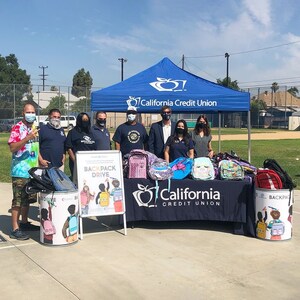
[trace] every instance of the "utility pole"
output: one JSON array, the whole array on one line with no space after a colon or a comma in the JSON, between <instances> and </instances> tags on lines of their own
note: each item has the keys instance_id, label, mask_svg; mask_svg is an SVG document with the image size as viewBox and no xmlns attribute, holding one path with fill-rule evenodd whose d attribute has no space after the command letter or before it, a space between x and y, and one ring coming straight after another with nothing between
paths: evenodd
<instances>
[{"instance_id":1,"label":"utility pole","mask_svg":"<svg viewBox=\"0 0 300 300\"><path fill-rule=\"evenodd\" d=\"M45 79L46 81L45 77L49 75L45 74L45 69L49 67L47 66L39 66L39 69L40 67L43 71L43 74L38 75L42 77L43 87L43 92L45 89Z\"/></svg>"},{"instance_id":2,"label":"utility pole","mask_svg":"<svg viewBox=\"0 0 300 300\"><path fill-rule=\"evenodd\" d=\"M124 58L120 58L118 59L121 63L121 81L123 81L123 79L124 71L123 73L124 67L124 63L128 62L126 61L128 60Z\"/></svg>"},{"instance_id":3,"label":"utility pole","mask_svg":"<svg viewBox=\"0 0 300 300\"><path fill-rule=\"evenodd\" d=\"M182 55L182 70L184 70L185 62L185 57L186 56Z\"/></svg>"},{"instance_id":4,"label":"utility pole","mask_svg":"<svg viewBox=\"0 0 300 300\"><path fill-rule=\"evenodd\" d=\"M229 84L229 56L231 56L227 53L225 53L225 57L227 60L226 75L226 85L228 88Z\"/></svg>"}]
</instances>

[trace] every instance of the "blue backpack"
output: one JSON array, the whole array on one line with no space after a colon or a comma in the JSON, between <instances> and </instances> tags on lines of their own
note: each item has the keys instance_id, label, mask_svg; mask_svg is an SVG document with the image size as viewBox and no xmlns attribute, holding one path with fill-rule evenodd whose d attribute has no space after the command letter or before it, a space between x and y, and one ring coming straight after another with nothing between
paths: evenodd
<instances>
[{"instance_id":1,"label":"blue backpack","mask_svg":"<svg viewBox=\"0 0 300 300\"><path fill-rule=\"evenodd\" d=\"M191 172L193 164L193 159L184 157L179 157L169 164L173 172L172 180L173 179L183 179L187 177Z\"/></svg>"},{"instance_id":2,"label":"blue backpack","mask_svg":"<svg viewBox=\"0 0 300 300\"><path fill-rule=\"evenodd\" d=\"M76 191L76 187L74 184L66 174L58 168L54 167L50 168L45 170L52 183L56 191Z\"/></svg>"},{"instance_id":3,"label":"blue backpack","mask_svg":"<svg viewBox=\"0 0 300 300\"><path fill-rule=\"evenodd\" d=\"M73 234L77 233L78 229L78 223L77 216L75 215L73 215L69 217L69 235L75 235Z\"/></svg>"}]
</instances>

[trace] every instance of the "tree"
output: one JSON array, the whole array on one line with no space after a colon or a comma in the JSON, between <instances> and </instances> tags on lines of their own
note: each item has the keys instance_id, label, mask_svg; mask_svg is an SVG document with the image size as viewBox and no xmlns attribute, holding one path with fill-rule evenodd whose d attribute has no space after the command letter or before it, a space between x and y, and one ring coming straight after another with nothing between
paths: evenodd
<instances>
[{"instance_id":1,"label":"tree","mask_svg":"<svg viewBox=\"0 0 300 300\"><path fill-rule=\"evenodd\" d=\"M90 111L91 103L90 98L84 98L77 101L72 105L71 109L73 113L77 113Z\"/></svg>"},{"instance_id":2,"label":"tree","mask_svg":"<svg viewBox=\"0 0 300 300\"><path fill-rule=\"evenodd\" d=\"M50 91L58 91L58 88L55 86L51 86Z\"/></svg>"},{"instance_id":3,"label":"tree","mask_svg":"<svg viewBox=\"0 0 300 300\"><path fill-rule=\"evenodd\" d=\"M228 87L235 90L240 90L239 86L238 88L238 84L237 80L231 81L231 79L232 78L228 77ZM227 87L227 78L226 76L223 80L219 79L217 79L217 84L221 85L225 87Z\"/></svg>"},{"instance_id":4,"label":"tree","mask_svg":"<svg viewBox=\"0 0 300 300\"><path fill-rule=\"evenodd\" d=\"M274 98L275 102L275 106L277 106L276 99L276 91L279 90L279 87L277 82L273 82L271 86L272 95L271 100L271 108L273 108L273 98L275 93L275 100Z\"/></svg>"},{"instance_id":5,"label":"tree","mask_svg":"<svg viewBox=\"0 0 300 300\"><path fill-rule=\"evenodd\" d=\"M299 92L298 88L296 87L292 87L286 91L289 92L292 96L297 97L297 95Z\"/></svg>"},{"instance_id":6,"label":"tree","mask_svg":"<svg viewBox=\"0 0 300 300\"><path fill-rule=\"evenodd\" d=\"M18 61L14 54L10 54L9 56L3 57L0 54L0 118L14 118L14 107L16 116L20 116L23 108L23 103L21 103L21 99L23 98L24 94L30 92L31 88L30 83L30 76L26 74L26 70L20 69Z\"/></svg>"},{"instance_id":7,"label":"tree","mask_svg":"<svg viewBox=\"0 0 300 300\"><path fill-rule=\"evenodd\" d=\"M79 97L83 97L81 96L88 97L89 97L91 91L92 83L93 85L93 80L91 76L90 75L89 71L85 72L84 68L82 68L74 75L73 79L72 92L71 92L74 96Z\"/></svg>"},{"instance_id":8,"label":"tree","mask_svg":"<svg viewBox=\"0 0 300 300\"><path fill-rule=\"evenodd\" d=\"M49 104L46 108L42 110L41 114L44 115L48 115L48 114L50 110L55 108L59 108L59 111L60 109L62 115L63 115L67 114L66 103L66 98L62 95L60 96L56 96L51 98L51 100Z\"/></svg>"},{"instance_id":9,"label":"tree","mask_svg":"<svg viewBox=\"0 0 300 300\"><path fill-rule=\"evenodd\" d=\"M260 111L268 109L267 108L267 104L262 100L256 99L254 96L251 100L250 104L251 118L251 124L255 124L259 125L259 117Z\"/></svg>"}]
</instances>

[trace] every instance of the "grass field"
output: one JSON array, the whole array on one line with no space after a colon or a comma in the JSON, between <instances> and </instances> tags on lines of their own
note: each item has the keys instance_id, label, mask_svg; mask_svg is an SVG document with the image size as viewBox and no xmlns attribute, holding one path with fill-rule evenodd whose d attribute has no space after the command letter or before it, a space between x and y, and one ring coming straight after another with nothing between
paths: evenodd
<instances>
[{"instance_id":1,"label":"grass field","mask_svg":"<svg viewBox=\"0 0 300 300\"><path fill-rule=\"evenodd\" d=\"M279 140L251 140L251 163L257 167L262 167L264 159L271 158L276 159L280 164L289 174L297 184L297 188L300 189L300 141L293 139L283 139ZM7 142L9 135L8 133L0 133L0 182L10 182L10 170L11 154L8 147ZM238 154L241 158L247 159L248 155L248 141L221 141L221 152L230 152L231 149ZM246 129L222 129L221 134L237 134L246 133ZM251 130L251 133L259 133L272 132L269 130L265 130L259 129L257 130ZM218 141L213 141L213 149L218 149ZM66 163L66 173L69 174L68 163ZM218 130L212 130L212 134L217 134Z\"/></svg>"}]
</instances>

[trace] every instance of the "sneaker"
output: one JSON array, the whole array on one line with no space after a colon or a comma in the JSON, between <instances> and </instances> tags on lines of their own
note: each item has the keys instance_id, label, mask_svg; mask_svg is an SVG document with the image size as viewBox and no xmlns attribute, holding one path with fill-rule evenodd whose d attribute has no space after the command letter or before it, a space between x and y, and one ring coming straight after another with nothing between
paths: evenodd
<instances>
[{"instance_id":1,"label":"sneaker","mask_svg":"<svg viewBox=\"0 0 300 300\"><path fill-rule=\"evenodd\" d=\"M24 240L25 240L29 239L29 235L28 235L24 233L19 229L17 229L13 231L12 230L9 236L11 239Z\"/></svg>"},{"instance_id":2,"label":"sneaker","mask_svg":"<svg viewBox=\"0 0 300 300\"><path fill-rule=\"evenodd\" d=\"M34 225L29 222L25 223L22 223L20 222L19 226L22 231L36 231L40 230L40 226L38 226Z\"/></svg>"}]
</instances>

